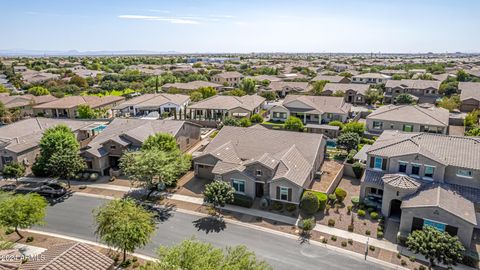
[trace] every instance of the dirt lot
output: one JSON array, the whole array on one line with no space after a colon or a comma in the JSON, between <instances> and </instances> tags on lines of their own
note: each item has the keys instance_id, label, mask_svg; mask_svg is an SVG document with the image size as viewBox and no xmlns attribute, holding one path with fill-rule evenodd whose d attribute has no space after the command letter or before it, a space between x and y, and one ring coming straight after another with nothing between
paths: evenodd
<instances>
[{"instance_id":1,"label":"dirt lot","mask_svg":"<svg viewBox=\"0 0 480 270\"><path fill-rule=\"evenodd\" d=\"M312 182L310 186L310 190L311 189L322 192L326 192L328 188L331 184L335 177L341 169L342 165L341 163L333 160L325 160L321 167L320 171L322 171L322 176L321 174L320 178L315 178Z\"/></svg>"}]
</instances>

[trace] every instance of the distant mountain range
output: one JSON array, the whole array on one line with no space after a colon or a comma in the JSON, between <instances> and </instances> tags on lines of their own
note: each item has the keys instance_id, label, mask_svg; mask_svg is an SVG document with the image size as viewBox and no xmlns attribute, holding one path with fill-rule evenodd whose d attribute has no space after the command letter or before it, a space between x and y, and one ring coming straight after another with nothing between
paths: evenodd
<instances>
[{"instance_id":1,"label":"distant mountain range","mask_svg":"<svg viewBox=\"0 0 480 270\"><path fill-rule=\"evenodd\" d=\"M152 55L177 54L181 53L174 51L166 51L162 52L141 50L135 50L113 51L84 51L70 50L66 51L42 50L34 50L12 49L7 50L0 50L0 56L93 56L116 55Z\"/></svg>"}]
</instances>

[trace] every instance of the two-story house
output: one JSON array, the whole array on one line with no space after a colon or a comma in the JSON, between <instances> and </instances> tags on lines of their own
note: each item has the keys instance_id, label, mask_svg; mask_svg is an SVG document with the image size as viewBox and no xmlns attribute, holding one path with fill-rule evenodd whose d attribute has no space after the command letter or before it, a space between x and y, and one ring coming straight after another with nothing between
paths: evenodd
<instances>
[{"instance_id":1,"label":"two-story house","mask_svg":"<svg viewBox=\"0 0 480 270\"><path fill-rule=\"evenodd\" d=\"M264 87L262 91L270 91L275 92L276 96L283 98L284 97L288 94L293 93L304 93L309 91L310 89L308 82L295 82L283 81L280 81L276 82L271 82L268 86Z\"/></svg>"},{"instance_id":2,"label":"two-story house","mask_svg":"<svg viewBox=\"0 0 480 270\"><path fill-rule=\"evenodd\" d=\"M373 84L383 84L390 80L391 76L379 73L363 73L365 74L361 74L353 76L351 80L352 83L356 83Z\"/></svg>"},{"instance_id":3,"label":"two-story house","mask_svg":"<svg viewBox=\"0 0 480 270\"><path fill-rule=\"evenodd\" d=\"M425 133L407 133L396 131L385 131L367 151L367 168L361 180L361 199L370 207L378 207L384 216L400 220L399 232L403 235L408 235L411 231L420 229L424 226L429 225L457 236L464 245L469 248L474 229L478 229L480 222L480 214L475 206L480 202L480 138L464 137Z\"/></svg>"},{"instance_id":4,"label":"two-story house","mask_svg":"<svg viewBox=\"0 0 480 270\"><path fill-rule=\"evenodd\" d=\"M240 73L235 71L230 71L232 72L225 72L214 75L211 77L211 81L214 83L230 87L237 87L241 84L240 83L244 76Z\"/></svg>"},{"instance_id":5,"label":"two-story house","mask_svg":"<svg viewBox=\"0 0 480 270\"><path fill-rule=\"evenodd\" d=\"M436 100L440 97L439 89L440 87L441 81L425 80L417 80L404 79L400 80L390 80L385 84L384 103L394 103L397 96L404 93L409 94L413 96L418 99L418 103L430 103L434 104Z\"/></svg>"},{"instance_id":6,"label":"two-story house","mask_svg":"<svg viewBox=\"0 0 480 270\"><path fill-rule=\"evenodd\" d=\"M446 134L448 133L449 119L449 111L443 108L437 107L430 104L410 105L394 105L393 104L380 107L367 116L366 123L367 132L376 136L385 130L396 130L408 132L424 132Z\"/></svg>"},{"instance_id":7,"label":"two-story house","mask_svg":"<svg viewBox=\"0 0 480 270\"><path fill-rule=\"evenodd\" d=\"M362 84L340 83L328 83L323 87L322 95L330 96L335 93L340 92L344 94L344 98L346 102L353 104L357 104L362 105L366 103L366 93L369 88L369 84Z\"/></svg>"},{"instance_id":8,"label":"two-story house","mask_svg":"<svg viewBox=\"0 0 480 270\"><path fill-rule=\"evenodd\" d=\"M319 96L295 95L287 95L281 105L276 105L270 109L270 118L275 121L285 121L290 116L294 116L299 118L306 124L323 124L328 123L331 121L337 121L346 122L349 116L352 104L346 103L343 97Z\"/></svg>"},{"instance_id":9,"label":"two-story house","mask_svg":"<svg viewBox=\"0 0 480 270\"><path fill-rule=\"evenodd\" d=\"M272 130L256 126L248 128L225 126L219 132L216 137L212 140L201 154L193 159L195 174L198 177L211 180L225 181L231 184L237 193L252 197L265 197L278 201L299 204L303 190L309 188L316 172L323 162L326 144L324 137L320 134L304 133Z\"/></svg>"},{"instance_id":10,"label":"two-story house","mask_svg":"<svg viewBox=\"0 0 480 270\"><path fill-rule=\"evenodd\" d=\"M185 151L191 147L200 140L200 126L196 124L183 121L163 120L128 119L120 118L115 118L108 126L85 147L82 150L82 156L85 158L88 170L96 172L102 175L111 175L119 172L118 167L120 158L126 150L138 150L149 136L159 133L168 133L175 137L180 150Z\"/></svg>"}]
</instances>

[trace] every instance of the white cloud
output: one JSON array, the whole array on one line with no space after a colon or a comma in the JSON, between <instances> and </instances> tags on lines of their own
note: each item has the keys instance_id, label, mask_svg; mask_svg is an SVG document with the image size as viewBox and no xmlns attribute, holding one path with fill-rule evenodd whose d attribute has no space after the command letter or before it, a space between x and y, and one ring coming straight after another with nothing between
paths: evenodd
<instances>
[{"instance_id":1,"label":"white cloud","mask_svg":"<svg viewBox=\"0 0 480 270\"><path fill-rule=\"evenodd\" d=\"M155 21L162 21L169 22L173 24L199 24L199 22L195 20L188 19L179 17L164 17L158 16L138 15L121 15L117 18L126 19L140 20Z\"/></svg>"}]
</instances>

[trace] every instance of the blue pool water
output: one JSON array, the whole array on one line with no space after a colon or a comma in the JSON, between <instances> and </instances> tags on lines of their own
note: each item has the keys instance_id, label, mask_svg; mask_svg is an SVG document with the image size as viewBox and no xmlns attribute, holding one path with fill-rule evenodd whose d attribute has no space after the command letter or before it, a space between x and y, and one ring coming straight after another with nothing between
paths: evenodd
<instances>
[{"instance_id":1,"label":"blue pool water","mask_svg":"<svg viewBox=\"0 0 480 270\"><path fill-rule=\"evenodd\" d=\"M336 141L332 140L327 140L326 145L327 148L336 148Z\"/></svg>"},{"instance_id":2,"label":"blue pool water","mask_svg":"<svg viewBox=\"0 0 480 270\"><path fill-rule=\"evenodd\" d=\"M104 130L107 126L105 125L100 125L93 129L94 132L100 132Z\"/></svg>"}]
</instances>

